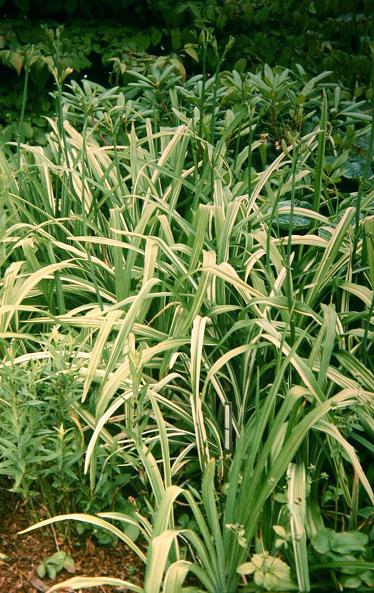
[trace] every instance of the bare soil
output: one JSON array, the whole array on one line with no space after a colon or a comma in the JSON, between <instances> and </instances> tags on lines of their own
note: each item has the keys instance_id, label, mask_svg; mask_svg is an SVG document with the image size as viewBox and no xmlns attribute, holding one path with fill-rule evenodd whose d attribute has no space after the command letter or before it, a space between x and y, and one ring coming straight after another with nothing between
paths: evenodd
<instances>
[{"instance_id":1,"label":"bare soil","mask_svg":"<svg viewBox=\"0 0 374 593\"><path fill-rule=\"evenodd\" d=\"M82 542L72 542L57 534L50 527L39 529L24 535L18 535L18 532L28 527L33 522L28 511L15 498L4 499L0 492L0 593L45 593L53 584L64 581L73 576L109 576L123 579L141 586L143 575L143 566L140 560L121 541L116 547L105 547L97 545L92 539L86 539ZM75 561L74 575L69 573L64 570L58 574L55 580L51 580L46 577L42 580L37 576L36 567L47 557L60 550L69 554ZM88 590L92 593L124 593L127 589L111 587L96 587ZM68 593L70 589L60 589L64 593Z\"/></svg>"}]
</instances>

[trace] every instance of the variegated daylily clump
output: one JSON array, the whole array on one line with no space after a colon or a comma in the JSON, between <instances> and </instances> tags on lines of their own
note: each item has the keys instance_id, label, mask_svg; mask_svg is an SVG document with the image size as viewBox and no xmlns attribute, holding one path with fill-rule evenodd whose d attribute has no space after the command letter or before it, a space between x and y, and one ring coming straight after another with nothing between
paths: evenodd
<instances>
[{"instance_id":1,"label":"variegated daylily clump","mask_svg":"<svg viewBox=\"0 0 374 593\"><path fill-rule=\"evenodd\" d=\"M374 261L373 230L374 198L370 150L357 186L345 184L349 154L342 147L355 133L362 142L374 137L368 106L346 104L345 96L318 77L309 82L290 79L286 70L265 68L262 74L242 77L236 72L204 80L196 78L170 96L173 107L171 125L157 127L150 109L109 94L114 103L97 122L94 117L101 100L88 84L84 96L64 98L59 85L58 121L51 119L46 147L14 143L0 151L0 346L1 356L0 409L0 472L11 472L14 489L21 488L27 471L36 492L43 467L49 481L68 475L74 492L114 491L122 497L120 509L109 503L99 514L66 511L37 525L42 526L70 519L100 528L126 543L144 564L145 574L142 586L107 577L74 577L64 585L76 589L108 584L139 593L235 593L248 585L271 589L294 586L307 593L318 579L314 567L323 575L324 590L342 586L344 571L372 571L370 549L354 550L337 566L311 543L325 529L368 533L374 498L371 482L374 386L373 363ZM282 138L273 138L261 119L277 124L276 104L283 96ZM42 466L55 455L59 460L54 468ZM54 419L46 432L43 424L48 416ZM56 408L65 417L47 415ZM288 114L293 100L298 110Z\"/></svg>"}]
</instances>

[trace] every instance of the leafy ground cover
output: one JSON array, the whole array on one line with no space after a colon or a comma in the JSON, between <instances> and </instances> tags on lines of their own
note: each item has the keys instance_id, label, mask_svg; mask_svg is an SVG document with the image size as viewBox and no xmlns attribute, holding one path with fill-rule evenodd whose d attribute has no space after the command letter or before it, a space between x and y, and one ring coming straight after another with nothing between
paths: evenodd
<instances>
[{"instance_id":1,"label":"leafy ground cover","mask_svg":"<svg viewBox=\"0 0 374 593\"><path fill-rule=\"evenodd\" d=\"M216 53L216 72L183 78L175 63L154 62L147 72L132 71L129 83L108 89L87 80L68 82L70 72L60 60L52 64L56 118L50 118L43 143L28 143L21 124L14 140L1 148L0 295L1 403L0 470L5 482L37 509L42 504L50 516L38 525L69 526L67 534L94 535L98 543L123 542L137 557L146 572L142 584L114 575L98 578L74 577L66 585L75 590L107 584L139 593L232 593L250 591L368 590L373 585L372 520L373 357L374 215L372 104L332 82L328 71L309 79L303 68L264 67L255 74L222 69L231 42L220 52L213 36L207 30L201 35L203 65L210 50Z\"/></svg>"}]
</instances>

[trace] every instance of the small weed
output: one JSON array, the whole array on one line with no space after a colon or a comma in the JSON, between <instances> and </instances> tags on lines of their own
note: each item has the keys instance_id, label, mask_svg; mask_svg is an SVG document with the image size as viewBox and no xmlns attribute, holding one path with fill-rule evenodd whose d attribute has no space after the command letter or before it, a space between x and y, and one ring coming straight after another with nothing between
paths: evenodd
<instances>
[{"instance_id":1,"label":"small weed","mask_svg":"<svg viewBox=\"0 0 374 593\"><path fill-rule=\"evenodd\" d=\"M41 579L47 577L50 579L55 579L56 575L61 571L65 570L71 573L75 573L75 564L73 558L64 552L63 551L59 551L46 558L38 565L36 570L38 575Z\"/></svg>"}]
</instances>

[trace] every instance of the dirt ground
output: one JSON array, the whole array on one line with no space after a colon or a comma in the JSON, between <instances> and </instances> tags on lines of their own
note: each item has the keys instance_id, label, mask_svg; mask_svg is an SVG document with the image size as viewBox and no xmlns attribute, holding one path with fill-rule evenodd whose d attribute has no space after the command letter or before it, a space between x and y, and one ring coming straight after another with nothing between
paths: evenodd
<instances>
[{"instance_id":1,"label":"dirt ground","mask_svg":"<svg viewBox=\"0 0 374 593\"><path fill-rule=\"evenodd\" d=\"M19 502L12 498L4 501L0 493L0 593L44 593L54 584L75 576L109 576L124 579L138 585L142 584L142 564L134 554L124 544L120 543L115 547L105 547L99 546L91 539L85 540L83 544L79 546L66 542L63 537L53 532L51 528L40 529L24 535L17 535L18 532L28 527L32 522L31 518ZM42 580L36 575L36 567L47 557L60 550L69 554L75 560L74 574L70 574L64 570L58 574L55 580L51 580L46 577ZM85 591L93 593L124 593L127 589L108 587L96 587ZM69 593L72 589L61 589L61 593Z\"/></svg>"}]
</instances>

